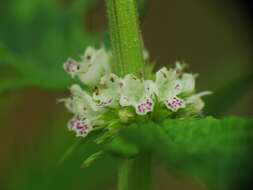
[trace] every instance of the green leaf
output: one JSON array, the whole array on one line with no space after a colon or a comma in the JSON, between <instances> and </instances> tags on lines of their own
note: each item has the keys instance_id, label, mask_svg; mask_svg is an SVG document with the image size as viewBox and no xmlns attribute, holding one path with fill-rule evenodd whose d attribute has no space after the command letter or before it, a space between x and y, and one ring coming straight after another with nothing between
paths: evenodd
<instances>
[{"instance_id":1,"label":"green leaf","mask_svg":"<svg viewBox=\"0 0 253 190\"><path fill-rule=\"evenodd\" d=\"M251 159L252 157L253 133L253 120L248 119L233 118L217 119L210 117L205 118L195 119L186 119L164 120L161 124L150 123L134 125L122 132L122 136L131 142L135 142L141 149L152 151L153 155L157 158L163 160L168 166L179 170L202 179L211 189L226 189L246 182L249 178L253 167Z\"/></svg>"},{"instance_id":2,"label":"green leaf","mask_svg":"<svg viewBox=\"0 0 253 190\"><path fill-rule=\"evenodd\" d=\"M0 45L0 67L3 67L3 70L11 70L15 71L13 76L6 79L1 77L0 86L0 92L4 92L14 90L21 88L34 86L42 88L49 90L61 90L66 89L67 86L70 85L71 79L66 75L61 66L56 70L49 71L48 69L42 68L35 64L32 64L28 62L23 62L22 58L13 53L3 45ZM57 75L57 80L56 78Z\"/></svg>"},{"instance_id":3,"label":"green leaf","mask_svg":"<svg viewBox=\"0 0 253 190\"><path fill-rule=\"evenodd\" d=\"M86 159L84 161L82 164L83 169L84 168L88 167L98 159L104 152L103 151L99 151L95 153L94 153L91 155Z\"/></svg>"},{"instance_id":4,"label":"green leaf","mask_svg":"<svg viewBox=\"0 0 253 190\"><path fill-rule=\"evenodd\" d=\"M64 72L62 68L62 63L70 56L81 54L87 45L96 45L101 37L97 34L93 34L89 33L84 21L84 18L88 16L87 12L91 6L98 2L93 0L76 0L69 2L65 1L47 0L9 0L0 5L0 25L1 23L0 42L5 45L0 45L0 75L5 70L13 70L18 74L14 78L19 84L19 80L26 81L26 85L16 85L11 82L9 87L5 81L3 89L17 89L17 86L21 87L32 86L43 88L49 90L65 90L70 83L70 79ZM2 81L7 79L0 79Z\"/></svg>"}]
</instances>

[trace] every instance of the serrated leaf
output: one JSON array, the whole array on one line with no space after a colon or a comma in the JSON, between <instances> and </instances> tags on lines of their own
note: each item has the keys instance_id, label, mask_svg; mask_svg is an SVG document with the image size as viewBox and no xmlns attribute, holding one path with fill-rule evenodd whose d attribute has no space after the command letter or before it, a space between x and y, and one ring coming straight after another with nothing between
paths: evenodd
<instances>
[{"instance_id":1,"label":"serrated leaf","mask_svg":"<svg viewBox=\"0 0 253 190\"><path fill-rule=\"evenodd\" d=\"M253 167L251 162L253 139L253 120L249 120L238 118L228 118L220 120L210 117L205 118L195 119L184 119L164 120L161 124L151 123L142 124L130 126L128 130L122 132L122 136L132 142L134 142L142 149L151 150L156 158L162 159L168 166L188 173L201 179L212 189L226 189L232 186L240 185L250 178L250 171Z\"/></svg>"},{"instance_id":2,"label":"serrated leaf","mask_svg":"<svg viewBox=\"0 0 253 190\"><path fill-rule=\"evenodd\" d=\"M208 184L211 189L229 189L234 186L246 184L245 180L249 180L252 167L251 159L252 155L253 135L253 120L248 120L237 118L228 118L220 120L209 117L204 119L172 120L165 120L162 125L171 142L169 157L173 164L175 166L196 176L203 179Z\"/></svg>"}]
</instances>

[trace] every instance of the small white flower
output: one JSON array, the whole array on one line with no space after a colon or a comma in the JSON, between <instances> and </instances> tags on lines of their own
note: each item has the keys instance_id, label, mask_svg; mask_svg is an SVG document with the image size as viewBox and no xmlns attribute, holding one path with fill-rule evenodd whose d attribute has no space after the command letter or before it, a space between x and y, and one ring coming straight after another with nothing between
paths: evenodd
<instances>
[{"instance_id":1,"label":"small white flower","mask_svg":"<svg viewBox=\"0 0 253 190\"><path fill-rule=\"evenodd\" d=\"M85 84L90 86L94 86L100 81L101 77L108 73L110 73L110 67L109 63L110 59L110 53L106 52L107 51L103 48L97 50L91 47L88 47L85 52L83 56L82 57L81 56L82 60L80 64L83 67L85 67L85 72L79 72L78 75L79 79Z\"/></svg>"},{"instance_id":2,"label":"small white flower","mask_svg":"<svg viewBox=\"0 0 253 190\"><path fill-rule=\"evenodd\" d=\"M71 75L72 78L76 76L80 69L80 66L78 62L73 59L69 58L68 59L63 65L64 70Z\"/></svg>"},{"instance_id":3,"label":"small white flower","mask_svg":"<svg viewBox=\"0 0 253 190\"><path fill-rule=\"evenodd\" d=\"M93 126L92 126L90 121L87 119L83 117L75 117L71 119L68 124L68 128L70 131L74 131L75 132L77 137L86 137L93 128Z\"/></svg>"},{"instance_id":4,"label":"small white flower","mask_svg":"<svg viewBox=\"0 0 253 190\"><path fill-rule=\"evenodd\" d=\"M70 89L72 96L69 98L64 100L65 104L65 105L69 111L76 115L88 118L92 118L96 116L97 115L99 111L96 105L91 96L81 89L81 87L77 85L72 85Z\"/></svg>"},{"instance_id":5,"label":"small white flower","mask_svg":"<svg viewBox=\"0 0 253 190\"><path fill-rule=\"evenodd\" d=\"M85 84L89 86L95 86L99 81L102 76L108 73L110 73L110 68L109 63L111 55L109 52L108 52L103 48L97 50L91 47L88 47L85 51L84 55L81 56L81 60L82 61L78 62L70 58L64 63L64 70L68 73L73 77L77 77Z\"/></svg>"},{"instance_id":6,"label":"small white flower","mask_svg":"<svg viewBox=\"0 0 253 190\"><path fill-rule=\"evenodd\" d=\"M131 74L130 74L125 76L123 84L122 93L120 99L120 105L123 106L132 106L136 109L135 110L138 115L144 115L153 110L154 103L152 99L152 95L151 90L150 83L146 83L142 81L133 75Z\"/></svg>"},{"instance_id":7,"label":"small white flower","mask_svg":"<svg viewBox=\"0 0 253 190\"><path fill-rule=\"evenodd\" d=\"M97 50L92 47L88 47L83 55L80 62L74 60L69 58L64 64L64 70L73 77L77 77L85 84L91 87L86 92L78 85L72 85L70 89L71 93L71 97L62 100L67 108L75 116L68 122L68 129L75 132L77 137L85 137L93 130L100 130L107 126L109 121L106 120L108 114L112 114L112 118L117 117L116 122L128 123L134 119L136 115L145 115L154 110L154 103L161 102L170 112L176 112L180 109L186 108L181 112L176 117L194 116L201 112L205 104L200 97L211 94L211 92L204 92L195 94L195 81L196 75L188 73L183 73L185 65L177 62L175 68L171 69L163 68L156 72L155 81L140 79L132 74L125 75L123 79L110 72L110 68L109 64L111 55L103 48ZM146 61L149 57L147 51L143 50L143 56ZM171 113L167 113L169 118ZM91 92L89 91L95 89Z\"/></svg>"},{"instance_id":8,"label":"small white flower","mask_svg":"<svg viewBox=\"0 0 253 190\"><path fill-rule=\"evenodd\" d=\"M186 104L192 105L192 107L193 111L197 113L201 111L204 107L205 106L204 102L201 98L201 97L212 94L213 93L209 91L205 91L197 94L195 94L191 96L186 99Z\"/></svg>"},{"instance_id":9,"label":"small white flower","mask_svg":"<svg viewBox=\"0 0 253 190\"><path fill-rule=\"evenodd\" d=\"M156 74L156 79L155 84L154 91L158 98L158 102L163 102L166 106L169 109L174 112L181 108L184 108L185 106L184 100L181 99L177 97L183 90L183 85L179 78L179 76L176 71L177 70L173 69L168 70L165 68L161 68Z\"/></svg>"},{"instance_id":10,"label":"small white flower","mask_svg":"<svg viewBox=\"0 0 253 190\"><path fill-rule=\"evenodd\" d=\"M194 92L195 88L195 75L187 73L185 73L184 75L183 73L181 80L182 88L182 92L189 93L190 93Z\"/></svg>"},{"instance_id":11,"label":"small white flower","mask_svg":"<svg viewBox=\"0 0 253 190\"><path fill-rule=\"evenodd\" d=\"M116 75L111 73L109 74L108 74L103 77L102 78L98 86L96 86L94 91L93 93L93 97L95 101L97 101L99 106L102 107L109 106L113 106L118 105L118 103L123 84L122 79L121 79Z\"/></svg>"}]
</instances>

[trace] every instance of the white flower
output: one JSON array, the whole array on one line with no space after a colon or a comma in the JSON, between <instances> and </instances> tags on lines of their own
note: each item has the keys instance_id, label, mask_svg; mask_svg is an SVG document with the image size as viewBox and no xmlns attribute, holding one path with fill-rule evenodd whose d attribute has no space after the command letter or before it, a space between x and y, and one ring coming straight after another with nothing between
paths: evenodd
<instances>
[{"instance_id":1,"label":"white flower","mask_svg":"<svg viewBox=\"0 0 253 190\"><path fill-rule=\"evenodd\" d=\"M76 61L74 59L68 58L68 59L63 65L64 70L71 75L72 78L75 77L80 70L80 64Z\"/></svg>"},{"instance_id":2,"label":"white flower","mask_svg":"<svg viewBox=\"0 0 253 190\"><path fill-rule=\"evenodd\" d=\"M156 73L156 79L154 87L154 91L158 98L158 102L163 102L166 106L169 109L175 113L178 109L186 107L185 106L185 101L176 96L182 93L182 92L184 88L182 83L179 78L179 76L176 71L177 70L173 69L167 70L165 67L161 69Z\"/></svg>"},{"instance_id":3,"label":"white flower","mask_svg":"<svg viewBox=\"0 0 253 190\"><path fill-rule=\"evenodd\" d=\"M82 61L78 62L70 58L64 63L64 70L68 73L73 77L77 76L84 84L91 86L95 86L99 81L102 76L108 73L110 73L110 67L109 63L111 54L108 52L103 48L97 50L91 47L88 47L85 51L84 55L81 56L81 60Z\"/></svg>"},{"instance_id":4,"label":"white flower","mask_svg":"<svg viewBox=\"0 0 253 190\"><path fill-rule=\"evenodd\" d=\"M171 112L176 112L180 109L186 108L175 116L179 117L194 116L201 112L205 104L200 97L211 94L211 92L204 92L195 94L195 81L196 75L188 73L184 73L185 64L181 64L177 61L175 68L171 69L163 68L156 72L155 81L140 79L132 74L125 75L123 79L110 72L110 68L109 63L112 55L103 48L97 50L89 46L82 55L80 63L70 58L63 64L64 70L73 77L77 77L85 84L91 87L85 92L79 85L73 84L70 89L71 93L71 97L62 100L67 108L75 116L68 122L68 129L75 132L77 137L85 137L93 130L109 129L108 124L111 125L116 122L128 123L130 121L134 121L135 115L145 115L154 110L154 104L160 102ZM146 61L149 57L147 51L143 50L143 56ZM112 114L111 121L108 116ZM172 114L169 112L168 117Z\"/></svg>"},{"instance_id":5,"label":"white flower","mask_svg":"<svg viewBox=\"0 0 253 190\"><path fill-rule=\"evenodd\" d=\"M94 86L100 81L101 77L108 73L110 73L110 67L109 63L110 59L110 53L106 52L107 51L103 48L96 50L94 48L90 47L88 47L82 57L81 65L84 65L86 68L85 72L80 72L78 75L79 79L85 84L90 86Z\"/></svg>"},{"instance_id":6,"label":"white flower","mask_svg":"<svg viewBox=\"0 0 253 190\"><path fill-rule=\"evenodd\" d=\"M70 89L71 91L72 96L69 98L64 100L65 104L65 105L69 111L76 115L81 116L87 118L91 118L95 117L98 113L99 111L96 105L91 96L86 93L86 92L82 90L80 86L76 85L72 85Z\"/></svg>"},{"instance_id":7,"label":"white flower","mask_svg":"<svg viewBox=\"0 0 253 190\"><path fill-rule=\"evenodd\" d=\"M99 125L103 123L104 122L98 119L101 113L102 113L96 105L91 96L86 92L82 90L80 86L76 85L72 85L70 89L71 93L71 97L67 99L64 99L65 105L69 111L75 115L73 119L72 118L68 124L68 126L69 130L74 131L75 131L77 136L85 137L93 128L94 125Z\"/></svg>"},{"instance_id":8,"label":"white flower","mask_svg":"<svg viewBox=\"0 0 253 190\"><path fill-rule=\"evenodd\" d=\"M125 76L123 84L122 93L120 99L120 105L123 106L132 106L136 109L135 110L138 115L144 115L154 110L153 109L154 103L153 104L150 82L144 82L139 79L133 75L131 74L130 74Z\"/></svg>"},{"instance_id":9,"label":"white flower","mask_svg":"<svg viewBox=\"0 0 253 190\"><path fill-rule=\"evenodd\" d=\"M195 75L187 73L184 73L182 76L181 81L182 89L182 93L190 93L194 92L195 88Z\"/></svg>"},{"instance_id":10,"label":"white flower","mask_svg":"<svg viewBox=\"0 0 253 190\"><path fill-rule=\"evenodd\" d=\"M87 119L83 117L78 117L76 116L70 120L68 124L68 128L70 131L74 131L75 132L77 137L86 137L88 134L93 128L90 121Z\"/></svg>"},{"instance_id":11,"label":"white flower","mask_svg":"<svg viewBox=\"0 0 253 190\"><path fill-rule=\"evenodd\" d=\"M186 104L192 105L192 107L193 111L197 113L201 111L204 107L205 106L204 102L201 98L201 97L212 94L213 93L209 91L205 91L197 94L195 94L191 96L186 99Z\"/></svg>"},{"instance_id":12,"label":"white flower","mask_svg":"<svg viewBox=\"0 0 253 190\"><path fill-rule=\"evenodd\" d=\"M116 75L112 73L108 74L103 77L102 78L98 86L96 86L94 91L93 93L93 97L95 101L97 101L99 106L101 107L110 106L114 106L118 105L118 100L119 102L120 95L122 88L123 83L121 79Z\"/></svg>"}]
</instances>

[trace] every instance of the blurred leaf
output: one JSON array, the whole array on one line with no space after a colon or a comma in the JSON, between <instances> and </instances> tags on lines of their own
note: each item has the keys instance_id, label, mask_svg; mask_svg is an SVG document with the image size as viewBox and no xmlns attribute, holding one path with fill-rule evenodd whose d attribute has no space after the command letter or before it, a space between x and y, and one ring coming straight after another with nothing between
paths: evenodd
<instances>
[{"instance_id":1,"label":"blurred leaf","mask_svg":"<svg viewBox=\"0 0 253 190\"><path fill-rule=\"evenodd\" d=\"M9 51L7 48L2 45L0 47L0 68L2 65L2 70L6 69L7 70L14 70L16 71L16 75L15 75L11 78L8 79L0 78L0 93L5 91L14 90L19 88L35 86L49 90L59 90L66 89L66 87L70 84L71 80L63 71L62 67L58 68L60 69L58 75L57 72L53 73L47 72L45 69L41 68L37 65L22 62L22 59L17 56Z\"/></svg>"},{"instance_id":2,"label":"blurred leaf","mask_svg":"<svg viewBox=\"0 0 253 190\"><path fill-rule=\"evenodd\" d=\"M26 81L26 86L36 86L42 88L53 90L59 90L66 89L70 81L68 77L64 72L62 68L62 64L69 56L81 54L87 45L93 45L98 42L99 35L89 33L84 22L87 15L87 10L98 1L84 0L65 1L51 0L12 0L1 3L0 10L0 23L1 27L0 36L0 41L5 47L4 49L2 44L0 49L0 73L2 72L2 68L13 69L18 72L18 77L14 77L17 82L21 79L22 81ZM14 85L11 81L9 88L5 82L5 87L1 91L20 85Z\"/></svg>"},{"instance_id":3,"label":"blurred leaf","mask_svg":"<svg viewBox=\"0 0 253 190\"><path fill-rule=\"evenodd\" d=\"M81 167L85 168L91 166L91 164L95 162L104 152L103 151L99 151L95 153L94 153L91 155L86 159L84 161L81 166Z\"/></svg>"},{"instance_id":4,"label":"blurred leaf","mask_svg":"<svg viewBox=\"0 0 253 190\"><path fill-rule=\"evenodd\" d=\"M219 115L223 113L233 106L233 105L239 101L241 97L251 90L253 86L253 74L252 72L250 73L245 75L231 82L219 89L215 91L214 92L213 96L210 96L206 98L207 102L206 109L205 113L208 115L215 115L215 116Z\"/></svg>"},{"instance_id":5,"label":"blurred leaf","mask_svg":"<svg viewBox=\"0 0 253 190\"><path fill-rule=\"evenodd\" d=\"M130 127L125 131L123 133L124 138L136 143L143 149L152 150L155 157L161 159L171 167L195 176L201 179L212 189L230 189L239 185L245 184L250 177L253 167L251 157L252 159L253 131L253 120L249 120L237 118L215 119L211 117L200 119L166 120L159 125L154 123L141 124Z\"/></svg>"},{"instance_id":6,"label":"blurred leaf","mask_svg":"<svg viewBox=\"0 0 253 190\"><path fill-rule=\"evenodd\" d=\"M71 155L80 144L82 140L82 138L81 140L80 138L76 140L67 150L63 156L59 161L59 163L60 165L64 163L65 160L66 162L66 160L70 155L71 157Z\"/></svg>"},{"instance_id":7,"label":"blurred leaf","mask_svg":"<svg viewBox=\"0 0 253 190\"><path fill-rule=\"evenodd\" d=\"M10 82L5 82L10 79L0 79L0 93L3 92L31 86L42 88L49 90L65 90L71 81L62 68L62 63L70 56L76 57L77 55L82 53L86 46L100 43L103 37L102 33L93 34L89 33L85 23L89 8L102 1L96 0L77 0L69 1L47 0L10 0L1 2L0 11L0 23L1 27L0 36L0 42L5 45L0 45L0 74L2 74L3 68L17 72L18 76L13 78ZM139 0L139 7L142 13L144 12L147 1Z\"/></svg>"}]
</instances>

